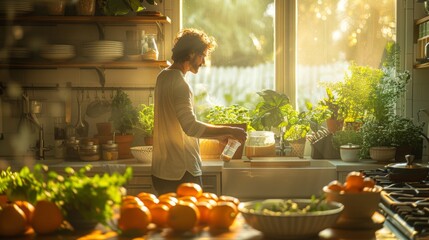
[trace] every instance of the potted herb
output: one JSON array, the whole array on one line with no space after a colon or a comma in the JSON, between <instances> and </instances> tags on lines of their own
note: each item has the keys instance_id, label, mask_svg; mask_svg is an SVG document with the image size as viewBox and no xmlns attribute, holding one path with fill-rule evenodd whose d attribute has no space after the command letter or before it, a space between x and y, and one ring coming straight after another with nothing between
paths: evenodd
<instances>
[{"instance_id":1,"label":"potted herb","mask_svg":"<svg viewBox=\"0 0 429 240\"><path fill-rule=\"evenodd\" d=\"M211 124L222 125L226 125L230 126L239 127L247 131L252 129L250 125L251 121L250 115L250 111L248 108L234 104L229 106L223 106L217 105L210 108L206 111L206 114L203 120L204 121ZM224 146L216 140L210 139L201 139L200 142L200 154L203 159L218 159L221 153ZM241 159L243 152L244 147L242 144L236 151L232 159Z\"/></svg>"},{"instance_id":2,"label":"potted herb","mask_svg":"<svg viewBox=\"0 0 429 240\"><path fill-rule=\"evenodd\" d=\"M147 105L145 104L141 104L138 110L138 121L135 127L143 132L143 133L145 137L145 144L148 145L152 145L153 143L152 136L153 138L154 118L154 105L152 104Z\"/></svg>"},{"instance_id":3,"label":"potted herb","mask_svg":"<svg viewBox=\"0 0 429 240\"><path fill-rule=\"evenodd\" d=\"M284 94L271 90L265 90L257 93L260 97L260 101L256 104L255 108L252 112L252 120L251 124L254 129L259 130L263 130L272 131L274 127L276 130L284 120L285 114L282 110L282 108L290 104L289 98Z\"/></svg>"},{"instance_id":4,"label":"potted herb","mask_svg":"<svg viewBox=\"0 0 429 240\"><path fill-rule=\"evenodd\" d=\"M327 86L326 91L327 97L326 97L318 103L318 107L324 110L328 111L329 117L327 117L326 122L328 130L333 133L343 128L344 120L344 113L345 111L344 106L335 96L332 90L328 87Z\"/></svg>"},{"instance_id":5,"label":"potted herb","mask_svg":"<svg viewBox=\"0 0 429 240\"><path fill-rule=\"evenodd\" d=\"M367 118L363 125L361 129L362 133L363 141L361 153L361 158L366 158L370 157L372 159L383 162L392 160L395 156L396 152L396 148L394 144L392 133L391 129L388 122L380 122L373 118Z\"/></svg>"},{"instance_id":6,"label":"potted herb","mask_svg":"<svg viewBox=\"0 0 429 240\"><path fill-rule=\"evenodd\" d=\"M134 137L131 132L138 121L138 113L137 109L133 106L128 94L123 91L119 89L116 93L112 100L111 106L112 110L110 119L112 122L115 129L115 141L118 145L118 150L119 154L118 158L122 159L125 158L131 158L132 156L130 149L131 145L133 141Z\"/></svg>"},{"instance_id":7,"label":"potted herb","mask_svg":"<svg viewBox=\"0 0 429 240\"><path fill-rule=\"evenodd\" d=\"M399 162L406 162L405 155L414 155L416 160L420 160L422 156L423 141L422 136L424 123L418 124L414 124L413 120L398 116L393 116L390 121L390 126L393 144L395 145L397 149L395 157L395 160Z\"/></svg>"}]
</instances>

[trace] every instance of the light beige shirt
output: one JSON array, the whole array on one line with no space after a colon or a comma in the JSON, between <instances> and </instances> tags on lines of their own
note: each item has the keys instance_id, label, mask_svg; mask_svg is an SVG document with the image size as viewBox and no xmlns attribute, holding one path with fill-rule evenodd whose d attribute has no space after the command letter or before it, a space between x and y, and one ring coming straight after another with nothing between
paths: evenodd
<instances>
[{"instance_id":1,"label":"light beige shirt","mask_svg":"<svg viewBox=\"0 0 429 240\"><path fill-rule=\"evenodd\" d=\"M177 180L183 177L186 171L190 172L194 176L202 175L201 164L201 159L199 153L199 144L198 139L206 129L206 125L196 119L193 107L193 95L192 90L186 81L182 72L175 69L164 69L157 77L155 89L155 99L154 103L155 111L155 116L153 144L152 174L159 178L167 180Z\"/></svg>"}]
</instances>

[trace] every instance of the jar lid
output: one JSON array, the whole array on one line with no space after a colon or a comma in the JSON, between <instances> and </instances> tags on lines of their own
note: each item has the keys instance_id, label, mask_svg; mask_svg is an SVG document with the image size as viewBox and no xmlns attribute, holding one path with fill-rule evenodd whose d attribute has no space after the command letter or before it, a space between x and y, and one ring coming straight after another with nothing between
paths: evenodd
<instances>
[{"instance_id":1,"label":"jar lid","mask_svg":"<svg viewBox=\"0 0 429 240\"><path fill-rule=\"evenodd\" d=\"M356 145L351 143L346 144L348 145L341 145L340 148L343 149L360 149L361 147L360 145Z\"/></svg>"},{"instance_id":2,"label":"jar lid","mask_svg":"<svg viewBox=\"0 0 429 240\"><path fill-rule=\"evenodd\" d=\"M81 145L81 149L88 150L97 150L99 147L99 145L94 145L94 142L90 141L87 144Z\"/></svg>"},{"instance_id":3,"label":"jar lid","mask_svg":"<svg viewBox=\"0 0 429 240\"><path fill-rule=\"evenodd\" d=\"M118 144L114 143L112 140L108 140L107 143L102 145L103 149L113 149L118 147Z\"/></svg>"}]
</instances>

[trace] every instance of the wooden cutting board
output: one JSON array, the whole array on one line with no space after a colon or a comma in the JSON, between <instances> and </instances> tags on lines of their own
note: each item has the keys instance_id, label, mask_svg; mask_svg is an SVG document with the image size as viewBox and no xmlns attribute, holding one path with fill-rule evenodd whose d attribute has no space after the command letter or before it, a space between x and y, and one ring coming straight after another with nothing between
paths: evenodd
<instances>
[{"instance_id":1,"label":"wooden cutting board","mask_svg":"<svg viewBox=\"0 0 429 240\"><path fill-rule=\"evenodd\" d=\"M277 159L269 158L265 159L257 158L259 159L255 159L249 160L250 164L251 167L260 168L282 167L306 167L310 166L310 160L302 159L298 159L294 158L289 160L290 159Z\"/></svg>"}]
</instances>

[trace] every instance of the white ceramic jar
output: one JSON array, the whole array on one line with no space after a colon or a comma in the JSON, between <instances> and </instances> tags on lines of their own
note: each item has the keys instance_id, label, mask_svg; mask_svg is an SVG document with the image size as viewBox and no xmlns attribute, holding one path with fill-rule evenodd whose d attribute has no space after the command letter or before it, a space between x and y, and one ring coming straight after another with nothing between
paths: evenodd
<instances>
[{"instance_id":1,"label":"white ceramic jar","mask_svg":"<svg viewBox=\"0 0 429 240\"><path fill-rule=\"evenodd\" d=\"M355 162L359 160L361 146L352 144L353 143L348 143L350 144L340 146L340 156L343 161L350 162Z\"/></svg>"}]
</instances>

